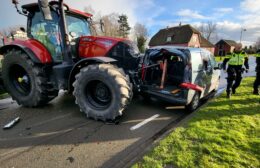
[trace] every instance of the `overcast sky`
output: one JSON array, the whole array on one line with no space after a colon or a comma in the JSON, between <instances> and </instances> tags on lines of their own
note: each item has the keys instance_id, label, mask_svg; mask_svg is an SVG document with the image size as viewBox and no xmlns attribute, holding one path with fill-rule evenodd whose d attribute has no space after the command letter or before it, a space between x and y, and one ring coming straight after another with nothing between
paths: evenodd
<instances>
[{"instance_id":1,"label":"overcast sky","mask_svg":"<svg viewBox=\"0 0 260 168\"><path fill-rule=\"evenodd\" d=\"M240 37L241 28L247 29L247 31L243 33L243 37L242 41L249 42L255 42L258 37L260 37L260 0L211 0L207 1L197 0L187 0L183 1L177 0L163 0L165 1L157 0L66 0L64 1L72 7L83 11L85 6L91 5L94 10L99 11L103 14L107 14L114 12L122 14L123 13L128 15L131 26L138 22L145 24L149 31L150 36L154 35L159 29L169 26L173 26L177 25L181 22L184 24L198 25L201 23L211 21L216 22L218 26L219 38L231 39L239 41ZM17 14L15 9L12 5L10 0L1 0L0 5L0 29L10 26L22 24L26 22L24 17ZM38 1L36 0L20 0L21 5L22 4Z\"/></svg>"}]
</instances>

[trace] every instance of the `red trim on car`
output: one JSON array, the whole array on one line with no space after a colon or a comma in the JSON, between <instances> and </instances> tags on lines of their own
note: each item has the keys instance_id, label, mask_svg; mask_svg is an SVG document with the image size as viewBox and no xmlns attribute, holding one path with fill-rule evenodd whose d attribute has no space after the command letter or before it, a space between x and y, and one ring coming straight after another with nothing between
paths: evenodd
<instances>
[{"instance_id":1,"label":"red trim on car","mask_svg":"<svg viewBox=\"0 0 260 168\"><path fill-rule=\"evenodd\" d=\"M195 84L189 83L182 83L181 82L180 87L187 89L191 89L197 91L201 91L205 90L201 87Z\"/></svg>"}]
</instances>

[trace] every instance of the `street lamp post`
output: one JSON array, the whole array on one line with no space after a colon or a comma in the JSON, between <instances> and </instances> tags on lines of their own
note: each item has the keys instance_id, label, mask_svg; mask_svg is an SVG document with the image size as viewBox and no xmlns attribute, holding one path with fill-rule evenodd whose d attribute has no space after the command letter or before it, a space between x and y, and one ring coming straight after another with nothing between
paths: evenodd
<instances>
[{"instance_id":1,"label":"street lamp post","mask_svg":"<svg viewBox=\"0 0 260 168\"><path fill-rule=\"evenodd\" d=\"M242 35L245 30L246 32L246 29L242 28L241 29L240 40L240 44L242 40Z\"/></svg>"}]
</instances>

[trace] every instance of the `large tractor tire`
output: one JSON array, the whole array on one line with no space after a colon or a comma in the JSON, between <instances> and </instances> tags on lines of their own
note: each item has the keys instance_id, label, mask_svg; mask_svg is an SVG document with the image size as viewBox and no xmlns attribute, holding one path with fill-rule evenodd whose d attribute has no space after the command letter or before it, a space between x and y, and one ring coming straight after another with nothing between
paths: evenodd
<instances>
[{"instance_id":1,"label":"large tractor tire","mask_svg":"<svg viewBox=\"0 0 260 168\"><path fill-rule=\"evenodd\" d=\"M53 99L58 95L58 90L53 88L52 84L48 83L48 80L45 72L42 65L37 65L33 62L30 59L26 54L20 51L12 50L5 54L3 62L2 74L4 85L7 91L18 104L27 107L32 107L41 106L46 104Z\"/></svg>"},{"instance_id":2,"label":"large tractor tire","mask_svg":"<svg viewBox=\"0 0 260 168\"><path fill-rule=\"evenodd\" d=\"M76 75L76 79L74 83L73 82L74 90L73 94L76 99L76 103L79 106L80 110L86 114L88 118L92 118L96 120L108 121L109 120L115 120L117 116L121 116L123 111L127 106L130 102L133 94L132 91L132 87L129 78L123 71L115 66L108 64L97 64L93 65L90 65L81 69L79 73Z\"/></svg>"}]
</instances>

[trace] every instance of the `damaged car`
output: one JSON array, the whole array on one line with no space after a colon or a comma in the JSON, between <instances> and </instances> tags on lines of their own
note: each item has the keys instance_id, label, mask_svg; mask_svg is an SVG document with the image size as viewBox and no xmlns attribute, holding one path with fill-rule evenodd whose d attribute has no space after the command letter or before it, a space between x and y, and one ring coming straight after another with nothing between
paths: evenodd
<instances>
[{"instance_id":1,"label":"damaged car","mask_svg":"<svg viewBox=\"0 0 260 168\"><path fill-rule=\"evenodd\" d=\"M153 97L166 101L173 104L185 106L188 111L193 111L198 108L200 103L201 99L205 98L212 93L218 89L220 78L220 73L221 65L216 63L213 55L208 51L204 49L198 48L191 48L167 46L159 46L147 50L145 55L142 57L140 65L140 70L139 74L141 79L141 84L139 89L144 98L148 98Z\"/></svg>"}]
</instances>

